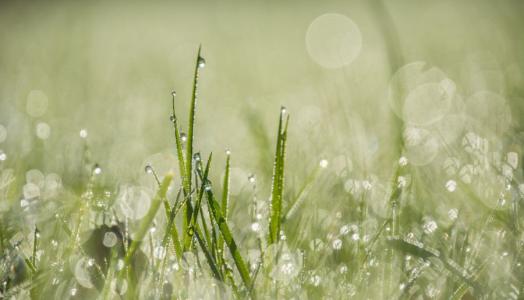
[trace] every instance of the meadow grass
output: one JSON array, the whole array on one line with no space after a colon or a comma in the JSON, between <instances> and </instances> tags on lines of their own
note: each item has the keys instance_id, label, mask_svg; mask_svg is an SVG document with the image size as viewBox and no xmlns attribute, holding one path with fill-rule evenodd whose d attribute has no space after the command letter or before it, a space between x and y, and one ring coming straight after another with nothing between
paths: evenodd
<instances>
[{"instance_id":1,"label":"meadow grass","mask_svg":"<svg viewBox=\"0 0 524 300\"><path fill-rule=\"evenodd\" d=\"M523 236L521 230L520 202L523 192L519 183L520 173L506 180L510 206L500 203L495 207L487 206L485 197L466 185L461 186L459 197L470 200L471 204L450 204L451 209L437 215L438 223L427 217L435 207L421 208L420 197L432 197L431 184L425 180L424 169L410 164L402 154L405 150L402 120L394 119L398 130L395 154L400 158L386 167L391 178L381 181L366 178L358 182L358 192L354 181L341 182L329 169L329 162L324 159L301 175L291 188L286 188L286 154L290 117L286 107L280 107L268 200L257 198L256 177L245 178L252 184L252 192L242 192L243 201L233 204L231 196L231 171L234 155L227 149L222 181L216 185L212 182L213 154L205 155L195 149L197 135L199 78L206 65L199 46L195 61L187 127L184 135L180 122L176 93L172 92L172 110L170 118L174 133L174 152L178 161L177 173L158 174L152 165L146 165L144 171L156 181L157 189L147 208L138 219L115 212L120 202L130 197L143 201L143 190L123 189L123 195L114 195L98 178L102 170L86 156L83 163L91 170L77 189L64 190L51 202L35 201L29 208L13 206L8 213L3 212L0 233L1 250L0 295L5 298L179 299L279 298L310 299L324 298L339 299L435 299L517 299L524 293L522 260ZM2 189L3 201L16 202L21 192L22 181L4 179ZM24 225L17 218L35 219L29 236L22 234ZM256 134L261 132L256 120L249 127ZM465 153L454 153L465 160L476 159ZM498 176L504 176L496 165L490 168ZM258 141L263 145L269 144L266 136ZM374 195L380 186L385 192ZM315 197L322 197L328 201L315 201ZM236 213L232 214L232 205L236 205Z\"/></svg>"}]
</instances>

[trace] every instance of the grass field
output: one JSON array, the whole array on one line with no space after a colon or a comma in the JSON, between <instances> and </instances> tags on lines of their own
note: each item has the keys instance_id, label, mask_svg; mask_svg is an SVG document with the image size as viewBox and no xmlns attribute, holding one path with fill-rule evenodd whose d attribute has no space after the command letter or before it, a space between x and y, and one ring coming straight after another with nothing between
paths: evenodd
<instances>
[{"instance_id":1,"label":"grass field","mask_svg":"<svg viewBox=\"0 0 524 300\"><path fill-rule=\"evenodd\" d=\"M0 4L0 299L505 299L521 299L524 294L524 181L523 177L524 37L519 30L524 24L524 4L519 1L370 1L285 2L162 2L20 3L8 1Z\"/></svg>"}]
</instances>

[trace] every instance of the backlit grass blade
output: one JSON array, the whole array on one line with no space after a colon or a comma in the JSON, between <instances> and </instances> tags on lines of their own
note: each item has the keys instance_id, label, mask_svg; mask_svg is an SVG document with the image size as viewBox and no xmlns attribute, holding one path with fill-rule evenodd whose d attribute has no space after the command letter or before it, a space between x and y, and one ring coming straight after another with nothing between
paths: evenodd
<instances>
[{"instance_id":1,"label":"backlit grass blade","mask_svg":"<svg viewBox=\"0 0 524 300\"><path fill-rule=\"evenodd\" d=\"M248 269L235 241L224 217L222 214L222 210L218 203L215 199L212 191L208 189L207 194L208 206L211 211L224 240L225 243L228 247L244 284L248 289L251 285L251 280Z\"/></svg>"},{"instance_id":2,"label":"backlit grass blade","mask_svg":"<svg viewBox=\"0 0 524 300\"><path fill-rule=\"evenodd\" d=\"M275 153L271 199L271 210L268 241L270 244L278 242L281 224L282 202L283 194L284 172L285 153L287 133L287 127L289 116L287 117L284 125L285 108L282 108L280 115L278 129L276 149Z\"/></svg>"},{"instance_id":3,"label":"backlit grass blade","mask_svg":"<svg viewBox=\"0 0 524 300\"><path fill-rule=\"evenodd\" d=\"M222 202L221 206L223 218L227 221L228 217L229 195L230 173L230 155L229 151L225 154L227 155L225 172L223 181ZM224 247L224 242L222 236L219 236L218 241L218 250L223 253Z\"/></svg>"},{"instance_id":4,"label":"backlit grass blade","mask_svg":"<svg viewBox=\"0 0 524 300\"><path fill-rule=\"evenodd\" d=\"M192 214L190 222L188 226L189 234L185 236L184 245L184 249L191 249L191 246L193 238L192 234L194 231L192 230L195 226L197 222L199 212L202 210L200 209L204 192L208 187L208 178L209 170L212 159L212 154L210 154L206 166L199 191L197 197L197 201L192 209ZM208 232L205 232L206 236L209 236Z\"/></svg>"}]
</instances>

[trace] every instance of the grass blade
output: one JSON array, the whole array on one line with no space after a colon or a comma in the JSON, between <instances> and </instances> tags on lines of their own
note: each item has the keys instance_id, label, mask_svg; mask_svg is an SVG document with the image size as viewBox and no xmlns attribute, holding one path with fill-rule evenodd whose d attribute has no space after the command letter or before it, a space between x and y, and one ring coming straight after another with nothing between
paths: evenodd
<instances>
[{"instance_id":1,"label":"grass blade","mask_svg":"<svg viewBox=\"0 0 524 300\"><path fill-rule=\"evenodd\" d=\"M207 193L208 206L211 211L224 240L225 243L228 247L244 284L248 289L251 285L251 280L248 269L243 258L242 257L225 219L223 215L222 216L222 211L211 190L208 190Z\"/></svg>"},{"instance_id":2,"label":"grass blade","mask_svg":"<svg viewBox=\"0 0 524 300\"><path fill-rule=\"evenodd\" d=\"M283 124L285 111L282 107L279 120L277 140L274 162L273 179L271 197L271 212L269 228L269 234L268 241L270 244L278 242L281 224L282 200L283 193L284 171L285 150L287 134L287 128L289 116L286 119L285 125Z\"/></svg>"}]
</instances>

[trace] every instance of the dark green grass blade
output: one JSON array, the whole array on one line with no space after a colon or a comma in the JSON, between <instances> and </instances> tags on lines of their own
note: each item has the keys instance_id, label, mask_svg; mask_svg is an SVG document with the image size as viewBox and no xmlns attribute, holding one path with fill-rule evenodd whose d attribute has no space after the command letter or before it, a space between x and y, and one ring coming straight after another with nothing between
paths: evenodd
<instances>
[{"instance_id":1,"label":"dark green grass blade","mask_svg":"<svg viewBox=\"0 0 524 300\"><path fill-rule=\"evenodd\" d=\"M184 249L191 249L191 245L193 240L194 229L198 219L198 215L201 210L201 205L204 192L208 184L208 176L211 163L212 159L212 152L208 159L202 180L200 189L199 190L196 203L192 210L192 214L190 222L188 228L187 226L188 233L185 237L184 244ZM209 236L209 232L205 231L206 237Z\"/></svg>"},{"instance_id":2,"label":"dark green grass blade","mask_svg":"<svg viewBox=\"0 0 524 300\"><path fill-rule=\"evenodd\" d=\"M194 132L197 98L198 77L200 72L199 62L200 58L200 52L202 48L199 45L195 65L195 74L193 78L193 91L191 95L191 102L189 108L189 122L187 130L186 158L186 184L188 188L191 188L191 176L193 168L193 142L195 134ZM186 210L186 222L190 223L192 212Z\"/></svg>"},{"instance_id":3,"label":"dark green grass blade","mask_svg":"<svg viewBox=\"0 0 524 300\"><path fill-rule=\"evenodd\" d=\"M225 220L227 221L228 217L229 195L230 175L230 155L231 154L227 153L225 173L223 182L222 201L222 206L221 204L222 212L222 216L223 214ZM218 241L218 248L219 252L223 252L224 248L224 242L222 236L219 236Z\"/></svg>"},{"instance_id":4,"label":"dark green grass blade","mask_svg":"<svg viewBox=\"0 0 524 300\"><path fill-rule=\"evenodd\" d=\"M269 228L269 234L268 241L270 244L278 242L281 223L283 190L284 178L284 169L285 153L287 133L287 128L289 117L288 115L284 126L284 111L282 108L281 111L279 121L277 140L274 162L273 179L271 197L271 212Z\"/></svg>"},{"instance_id":5,"label":"dark green grass blade","mask_svg":"<svg viewBox=\"0 0 524 300\"><path fill-rule=\"evenodd\" d=\"M211 211L224 240L225 243L228 247L244 284L248 289L251 285L251 279L249 273L249 271L234 239L223 215L222 216L222 211L218 203L215 199L212 191L208 189L207 194L208 206Z\"/></svg>"}]
</instances>

